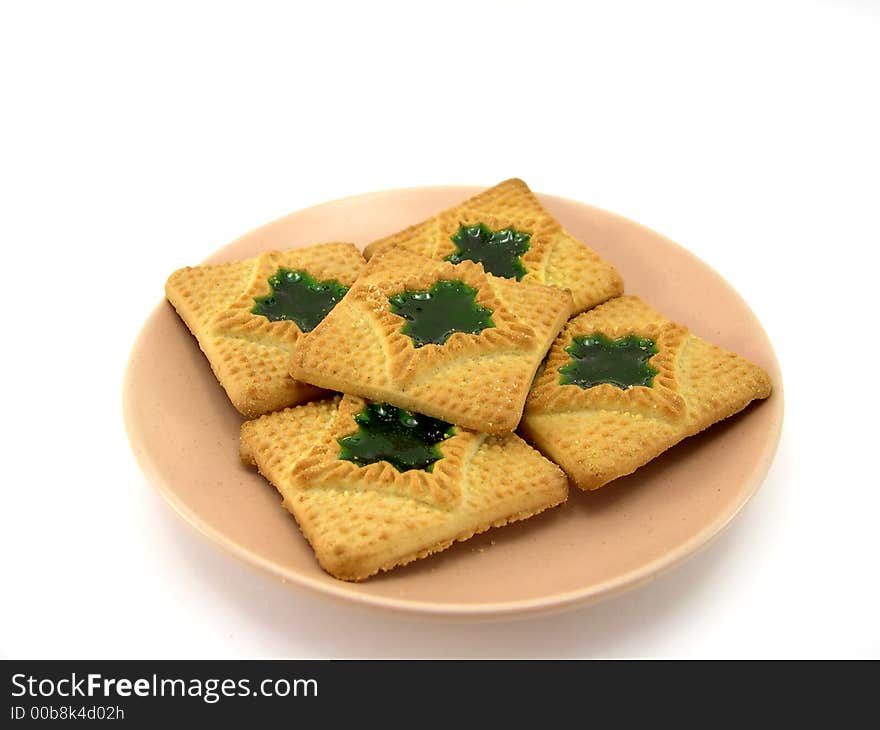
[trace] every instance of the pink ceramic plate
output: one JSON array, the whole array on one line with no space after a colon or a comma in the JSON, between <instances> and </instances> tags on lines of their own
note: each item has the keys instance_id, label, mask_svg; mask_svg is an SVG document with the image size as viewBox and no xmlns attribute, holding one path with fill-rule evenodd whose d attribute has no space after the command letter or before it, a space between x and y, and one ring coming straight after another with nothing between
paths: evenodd
<instances>
[{"instance_id":1,"label":"pink ceramic plate","mask_svg":"<svg viewBox=\"0 0 880 730\"><path fill-rule=\"evenodd\" d=\"M494 618L528 615L580 605L642 583L697 551L720 532L756 491L767 472L778 442L783 414L782 380L774 352L761 326L742 298L711 268L673 242L633 222L588 205L550 196L539 198L573 235L588 243L621 271L628 293L636 293L667 316L688 326L696 333L765 367L776 386L771 398L677 446L639 471L590 494L573 488L567 504L524 522L487 532L442 553L357 584L340 582L321 571L292 517L281 507L279 494L261 477L238 459L239 414L231 407L196 343L169 304L162 302L146 321L132 352L124 387L124 410L132 447L150 481L184 520L234 555L294 585L365 605L443 617ZM457 203L479 190L471 187L438 187L379 192L335 201L289 215L244 236L208 258L209 263L245 258L274 247L280 249L326 241L353 241L362 246Z\"/></svg>"}]
</instances>

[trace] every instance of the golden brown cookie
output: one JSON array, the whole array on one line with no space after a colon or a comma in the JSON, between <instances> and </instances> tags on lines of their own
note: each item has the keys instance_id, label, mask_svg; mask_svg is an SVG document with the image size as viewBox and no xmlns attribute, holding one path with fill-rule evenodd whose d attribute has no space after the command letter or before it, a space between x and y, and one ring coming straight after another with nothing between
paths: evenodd
<instances>
[{"instance_id":1,"label":"golden brown cookie","mask_svg":"<svg viewBox=\"0 0 880 730\"><path fill-rule=\"evenodd\" d=\"M282 493L284 506L293 514L323 569L342 580L359 580L442 550L487 529L529 517L566 500L568 485L563 472L514 434L499 436L484 435L352 396L337 396L263 416L241 425L241 459L254 466Z\"/></svg>"},{"instance_id":2,"label":"golden brown cookie","mask_svg":"<svg viewBox=\"0 0 880 730\"><path fill-rule=\"evenodd\" d=\"M389 403L485 433L504 433L516 428L534 374L569 312L571 299L567 290L486 275L480 265L467 260L457 265L420 256L398 247L372 259L347 296L308 336L301 339L292 357L291 372L294 378L322 387Z\"/></svg>"},{"instance_id":3,"label":"golden brown cookie","mask_svg":"<svg viewBox=\"0 0 880 730\"><path fill-rule=\"evenodd\" d=\"M214 372L236 409L249 418L321 396L323 392L314 386L294 381L288 373L290 356L299 335L315 326L326 308L332 306L354 282L366 265L355 245L347 243L329 243L281 252L272 250L252 259L218 265L187 267L174 272L166 282L166 296L198 341Z\"/></svg>"},{"instance_id":4,"label":"golden brown cookie","mask_svg":"<svg viewBox=\"0 0 880 730\"><path fill-rule=\"evenodd\" d=\"M367 259L397 246L429 257L456 262L466 259L482 262L486 271L496 275L569 289L573 296L572 315L585 310L623 293L623 282L617 271L590 248L566 232L560 223L547 212L522 179L509 179L430 219L368 245L364 251Z\"/></svg>"},{"instance_id":5,"label":"golden brown cookie","mask_svg":"<svg viewBox=\"0 0 880 730\"><path fill-rule=\"evenodd\" d=\"M536 379L527 401L520 431L537 448L561 466L576 485L585 490L595 489L618 477L629 474L680 441L741 410L753 400L769 397L772 385L765 370L690 333L687 328L669 321L638 298L624 295L570 320L552 346L542 373Z\"/></svg>"}]
</instances>

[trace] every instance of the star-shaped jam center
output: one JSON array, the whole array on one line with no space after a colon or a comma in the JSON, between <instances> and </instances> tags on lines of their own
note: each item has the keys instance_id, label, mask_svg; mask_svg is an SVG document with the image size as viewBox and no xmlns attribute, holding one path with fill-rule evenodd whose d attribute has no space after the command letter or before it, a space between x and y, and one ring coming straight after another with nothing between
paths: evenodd
<instances>
[{"instance_id":1,"label":"star-shaped jam center","mask_svg":"<svg viewBox=\"0 0 880 730\"><path fill-rule=\"evenodd\" d=\"M571 357L570 362L559 368L560 376L559 384L573 384L585 389L604 383L610 384L624 390L634 386L652 387L654 376L659 372L647 362L658 352L653 340L630 335L613 340L600 333L596 333L589 336L576 336L565 350Z\"/></svg>"},{"instance_id":2,"label":"star-shaped jam center","mask_svg":"<svg viewBox=\"0 0 880 730\"><path fill-rule=\"evenodd\" d=\"M461 225L458 231L450 237L455 244L458 250L445 259L456 264L466 259L482 264L485 271L500 277L521 279L527 272L520 258L530 247L531 233L518 231L509 227L494 231L481 222L471 226Z\"/></svg>"},{"instance_id":3,"label":"star-shaped jam center","mask_svg":"<svg viewBox=\"0 0 880 730\"><path fill-rule=\"evenodd\" d=\"M314 329L343 297L349 288L334 280L318 281L304 270L292 270L281 268L268 281L272 292L265 296L255 298L251 313L264 316L271 321L294 321L302 332L308 332Z\"/></svg>"},{"instance_id":4,"label":"star-shaped jam center","mask_svg":"<svg viewBox=\"0 0 880 730\"><path fill-rule=\"evenodd\" d=\"M387 404L377 403L368 403L353 419L358 425L358 431L338 439L340 447L339 459L348 460L361 467L381 461L389 462L400 472L416 469L430 471L434 463L444 456L436 445L456 433L452 424L420 414L410 412Z\"/></svg>"},{"instance_id":5,"label":"star-shaped jam center","mask_svg":"<svg viewBox=\"0 0 880 730\"><path fill-rule=\"evenodd\" d=\"M401 331L411 338L416 349L428 344L442 345L456 332L475 334L495 326L491 317L492 311L476 303L477 290L458 280L439 280L427 290L407 290L390 297L391 311L407 320Z\"/></svg>"}]
</instances>

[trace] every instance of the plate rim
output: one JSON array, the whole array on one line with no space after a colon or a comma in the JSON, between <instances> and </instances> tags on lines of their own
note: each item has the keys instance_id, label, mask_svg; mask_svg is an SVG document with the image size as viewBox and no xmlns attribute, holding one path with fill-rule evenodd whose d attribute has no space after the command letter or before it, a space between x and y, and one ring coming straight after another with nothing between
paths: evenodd
<instances>
[{"instance_id":1,"label":"plate rim","mask_svg":"<svg viewBox=\"0 0 880 730\"><path fill-rule=\"evenodd\" d=\"M349 583L338 585L300 574L281 571L270 561L246 549L208 524L179 500L160 475L147 454L138 447L137 428L131 408L133 364L145 325L169 305L163 298L144 320L131 346L126 362L122 387L122 413L130 448L147 481L161 496L177 516L209 543L251 567L255 567L286 585L305 588L313 594L375 610L391 611L401 616L458 621L491 621L514 620L556 613L593 604L639 587L675 568L707 547L723 532L751 500L766 480L781 439L785 410L783 378L775 350L761 322L739 292L714 268L688 249L645 225L616 213L567 197L536 193L542 201L556 201L594 209L663 239L716 275L726 285L752 317L768 342L775 366L773 398L779 411L778 423L772 438L765 443L756 465L749 476L748 488L730 510L725 512L675 549L653 560L615 577L589 587L535 598L485 603L444 603L398 598L355 592ZM464 197L484 188L479 186L444 185L406 187L366 192L326 201L285 214L247 232L211 253L204 261L212 260L244 239L289 217L358 198L406 192L461 192Z\"/></svg>"}]
</instances>

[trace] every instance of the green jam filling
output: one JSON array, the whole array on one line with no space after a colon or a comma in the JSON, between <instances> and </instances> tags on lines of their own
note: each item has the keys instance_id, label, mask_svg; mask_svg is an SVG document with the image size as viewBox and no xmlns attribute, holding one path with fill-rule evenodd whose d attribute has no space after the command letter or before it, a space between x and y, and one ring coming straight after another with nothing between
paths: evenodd
<instances>
[{"instance_id":1,"label":"green jam filling","mask_svg":"<svg viewBox=\"0 0 880 730\"><path fill-rule=\"evenodd\" d=\"M653 340L631 335L612 340L599 332L589 336L573 337L572 344L564 349L571 355L571 362L560 368L560 384L574 384L585 389L604 383L608 383L625 390L633 386L652 386L654 377L658 371L647 362L658 351Z\"/></svg>"},{"instance_id":2,"label":"green jam filling","mask_svg":"<svg viewBox=\"0 0 880 730\"><path fill-rule=\"evenodd\" d=\"M250 313L264 316L271 321L294 321L302 332L308 332L314 329L343 297L349 289L335 280L318 281L306 272L301 270L290 270L282 268L268 280L272 291L268 296L254 298L255 303Z\"/></svg>"},{"instance_id":3,"label":"green jam filling","mask_svg":"<svg viewBox=\"0 0 880 730\"><path fill-rule=\"evenodd\" d=\"M444 456L436 445L456 433L452 424L420 414L410 412L390 405L378 403L369 403L353 418L359 427L357 432L337 440L341 447L339 459L351 461L361 467L381 461L389 462L400 472L416 469L431 471L434 463Z\"/></svg>"},{"instance_id":4,"label":"green jam filling","mask_svg":"<svg viewBox=\"0 0 880 730\"><path fill-rule=\"evenodd\" d=\"M521 279L527 272L520 258L530 247L531 234L510 228L493 231L481 222L471 226L462 225L457 232L450 237L456 245L458 251L445 258L456 264L466 259L483 264L485 271L501 277Z\"/></svg>"},{"instance_id":5,"label":"green jam filling","mask_svg":"<svg viewBox=\"0 0 880 730\"><path fill-rule=\"evenodd\" d=\"M429 344L443 345L454 332L476 334L485 329L495 326L491 318L492 310L480 306L475 299L477 291L459 280L439 280L427 291L404 291L389 298L392 312L408 320L401 331L412 339L416 348Z\"/></svg>"}]
</instances>

